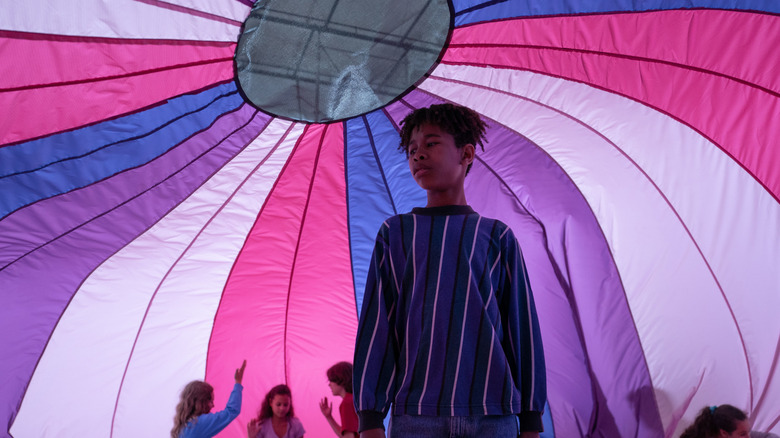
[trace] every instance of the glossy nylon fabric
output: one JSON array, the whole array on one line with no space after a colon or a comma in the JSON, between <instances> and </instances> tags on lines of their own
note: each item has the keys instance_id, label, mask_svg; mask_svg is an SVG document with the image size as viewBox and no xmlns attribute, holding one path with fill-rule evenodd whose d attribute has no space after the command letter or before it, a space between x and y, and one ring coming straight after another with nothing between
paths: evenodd
<instances>
[{"instance_id":1,"label":"glossy nylon fabric","mask_svg":"<svg viewBox=\"0 0 780 438\"><path fill-rule=\"evenodd\" d=\"M3 91L0 95L0 106L17 109L5 114L0 121L0 140L3 144L17 142L90 124L158 105L170 99L225 81L232 80L232 59L233 45L226 42L195 42L186 50L182 50L183 43L175 40L141 40L130 38L115 39L26 33L0 30L4 49L9 55L8 64L26 67L10 69L12 73L3 80ZM86 68L98 64L103 68ZM37 114L36 118L26 117L30 114Z\"/></svg>"},{"instance_id":2,"label":"glossy nylon fabric","mask_svg":"<svg viewBox=\"0 0 780 438\"><path fill-rule=\"evenodd\" d=\"M396 152L398 121L412 108L448 100L474 107L490 122L489 142L467 179L467 198L479 213L503 219L516 231L531 271L549 370L548 436L677 436L703 405L731 403L747 411L755 428L780 432L778 370L780 223L777 157L778 131L778 5L772 1L602 2L597 10L588 2L454 2L456 28L441 65L414 91L382 109L335 124L311 125L275 119L242 103L232 79L232 53L250 2L129 1L102 2L14 3L0 18L0 102L15 110L0 119L0 375L4 376L0 407L6 436L146 436L166 434L180 388L190 379L206 378L215 385L217 407L226 401L235 367L248 357L244 410L222 436L240 436L269 386L286 380L293 388L296 410L313 437L330 433L315 403L328 393L323 372L333 361L349 360L367 264L376 230L385 217L424 203L424 194L411 180L404 156Z\"/></svg>"}]
</instances>

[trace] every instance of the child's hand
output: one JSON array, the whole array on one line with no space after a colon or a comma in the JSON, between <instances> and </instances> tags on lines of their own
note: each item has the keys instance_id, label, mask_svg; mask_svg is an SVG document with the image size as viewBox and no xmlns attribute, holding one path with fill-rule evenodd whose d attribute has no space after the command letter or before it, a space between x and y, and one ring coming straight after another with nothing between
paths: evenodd
<instances>
[{"instance_id":1,"label":"child's hand","mask_svg":"<svg viewBox=\"0 0 780 438\"><path fill-rule=\"evenodd\" d=\"M319 405L322 413L326 418L331 417L332 413L332 404L329 404L328 401L327 397L323 397L321 400Z\"/></svg>"},{"instance_id":2,"label":"child's hand","mask_svg":"<svg viewBox=\"0 0 780 438\"><path fill-rule=\"evenodd\" d=\"M257 436L260 432L262 428L261 424L259 420L260 419L255 418L250 421L247 425L247 430L248 438L256 438Z\"/></svg>"},{"instance_id":3,"label":"child's hand","mask_svg":"<svg viewBox=\"0 0 780 438\"><path fill-rule=\"evenodd\" d=\"M235 381L238 385L242 383L243 375L245 370L246 364L246 360L244 360L241 367L235 371Z\"/></svg>"}]
</instances>

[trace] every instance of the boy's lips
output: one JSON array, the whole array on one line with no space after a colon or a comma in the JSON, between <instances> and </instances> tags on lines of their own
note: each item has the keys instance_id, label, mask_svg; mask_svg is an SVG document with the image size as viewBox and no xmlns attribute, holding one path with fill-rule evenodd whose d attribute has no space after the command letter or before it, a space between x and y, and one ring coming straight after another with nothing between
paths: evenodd
<instances>
[{"instance_id":1,"label":"boy's lips","mask_svg":"<svg viewBox=\"0 0 780 438\"><path fill-rule=\"evenodd\" d=\"M419 172L422 171L426 171L430 170L430 167L424 166L418 166L413 169L413 175L415 175Z\"/></svg>"}]
</instances>

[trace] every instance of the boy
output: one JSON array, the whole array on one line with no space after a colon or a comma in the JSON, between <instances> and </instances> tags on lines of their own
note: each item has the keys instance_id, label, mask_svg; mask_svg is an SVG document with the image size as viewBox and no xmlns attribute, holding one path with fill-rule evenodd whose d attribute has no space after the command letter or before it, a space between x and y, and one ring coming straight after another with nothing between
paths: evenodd
<instances>
[{"instance_id":1,"label":"boy","mask_svg":"<svg viewBox=\"0 0 780 438\"><path fill-rule=\"evenodd\" d=\"M358 420L354 406L352 381L353 367L351 363L345 362L339 362L329 368L326 373L328 380L328 384L333 395L342 397L342 401L339 407L339 412L342 424L338 424L332 415L332 404L328 403L327 396L320 400L320 409L334 432L338 437L347 438L359 438L358 429Z\"/></svg>"},{"instance_id":2,"label":"boy","mask_svg":"<svg viewBox=\"0 0 780 438\"><path fill-rule=\"evenodd\" d=\"M545 368L538 322L522 256L511 229L500 221L479 216L467 205L463 183L475 157L475 144L483 145L486 125L472 109L445 103L413 111L402 122L400 149L405 150L414 180L427 192L427 206L385 220L378 233L368 276L356 342L353 383L362 438L384 437L383 422L391 402L394 406L389 429L394 436L443 436L538 437L546 395Z\"/></svg>"}]
</instances>

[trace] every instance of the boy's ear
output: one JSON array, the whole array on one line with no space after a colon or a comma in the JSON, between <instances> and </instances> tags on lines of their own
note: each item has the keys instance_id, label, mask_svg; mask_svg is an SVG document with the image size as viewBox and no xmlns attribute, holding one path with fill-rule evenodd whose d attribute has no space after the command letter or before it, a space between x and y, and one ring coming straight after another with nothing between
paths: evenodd
<instances>
[{"instance_id":1,"label":"boy's ear","mask_svg":"<svg viewBox=\"0 0 780 438\"><path fill-rule=\"evenodd\" d=\"M475 149L474 145L469 143L465 145L461 148L462 159L462 163L468 165L472 163L475 157Z\"/></svg>"}]
</instances>

